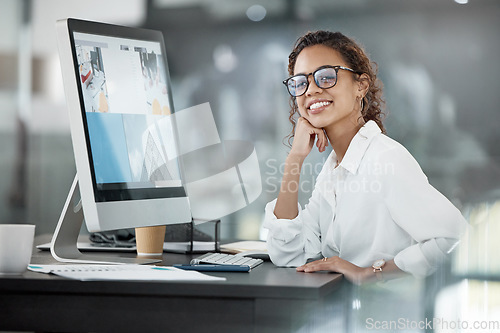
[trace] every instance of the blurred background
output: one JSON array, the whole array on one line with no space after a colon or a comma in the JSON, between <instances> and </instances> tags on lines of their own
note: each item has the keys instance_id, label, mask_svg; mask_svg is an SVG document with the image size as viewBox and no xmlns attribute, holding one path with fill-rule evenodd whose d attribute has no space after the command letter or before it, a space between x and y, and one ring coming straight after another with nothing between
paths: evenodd
<instances>
[{"instance_id":1,"label":"blurred background","mask_svg":"<svg viewBox=\"0 0 500 333\"><path fill-rule=\"evenodd\" d=\"M379 75L385 86L387 134L402 143L418 161L432 184L453 202L477 229L462 246L456 270L459 274L480 276L480 285L462 285L448 292L463 300L471 293L477 303L468 303L460 308L487 306L488 315L500 314L499 298L481 299L495 288L485 280L500 278L500 268L476 259L498 252L498 229L500 206L496 203L500 196L500 99L498 79L500 75L498 56L500 52L500 2L496 0L247 0L95 0L79 1L57 0L0 0L0 223L31 223L37 225L36 234L53 232L76 171L71 142L55 34L55 20L70 17L160 30L164 33L171 76L175 108L179 110L206 102L210 103L221 138L246 140L255 143L262 176L263 191L259 199L244 209L223 219L221 230L223 239L260 239L266 236L261 226L265 203L276 197L281 179L281 169L288 150L284 139L291 129L288 119L288 95L281 81L287 77L287 57L296 39L309 30L325 29L340 31L361 43L379 67ZM306 203L314 184L314 179L327 155L314 152L309 156L303 171L300 203Z\"/></svg>"}]
</instances>

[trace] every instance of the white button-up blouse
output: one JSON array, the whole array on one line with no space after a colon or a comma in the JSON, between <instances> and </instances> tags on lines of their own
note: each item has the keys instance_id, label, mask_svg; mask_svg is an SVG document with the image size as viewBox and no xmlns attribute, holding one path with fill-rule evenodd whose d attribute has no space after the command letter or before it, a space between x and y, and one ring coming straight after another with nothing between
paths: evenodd
<instances>
[{"instance_id":1,"label":"white button-up blouse","mask_svg":"<svg viewBox=\"0 0 500 333\"><path fill-rule=\"evenodd\" d=\"M457 208L444 196L428 183L427 178L414 158L402 145L382 133L375 121L368 121L353 138L341 163L336 167L336 153L331 153L318 176L309 202L302 210L299 204L299 215L292 220L276 218L274 214L275 200L267 204L264 225L269 231L267 242L268 249L272 262L279 266L299 266L305 264L308 259L337 256L361 267L369 267L377 259L394 260L398 268L420 278L432 273L456 244L467 223Z\"/></svg>"}]
</instances>

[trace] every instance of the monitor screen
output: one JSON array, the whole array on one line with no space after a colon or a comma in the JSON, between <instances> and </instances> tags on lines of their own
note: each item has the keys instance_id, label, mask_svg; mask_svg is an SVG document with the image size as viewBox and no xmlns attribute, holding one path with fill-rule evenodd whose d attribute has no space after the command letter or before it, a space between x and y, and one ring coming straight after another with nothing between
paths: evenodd
<instances>
[{"instance_id":1,"label":"monitor screen","mask_svg":"<svg viewBox=\"0 0 500 333\"><path fill-rule=\"evenodd\" d=\"M77 173L58 225L65 225L70 199L79 191L86 226L90 232L189 222L191 218L190 204L186 193L178 157L178 139L163 34L159 31L72 19L64 19L57 22L57 39Z\"/></svg>"},{"instance_id":2,"label":"monitor screen","mask_svg":"<svg viewBox=\"0 0 500 333\"><path fill-rule=\"evenodd\" d=\"M176 157L176 134L172 115L174 111L171 97L167 66L163 46L160 41L129 38L78 31L76 27L70 35L72 43L73 57L76 74L79 79L80 101L86 137L90 168L93 181L96 202L173 197L186 196L182 185L180 172Z\"/></svg>"}]
</instances>

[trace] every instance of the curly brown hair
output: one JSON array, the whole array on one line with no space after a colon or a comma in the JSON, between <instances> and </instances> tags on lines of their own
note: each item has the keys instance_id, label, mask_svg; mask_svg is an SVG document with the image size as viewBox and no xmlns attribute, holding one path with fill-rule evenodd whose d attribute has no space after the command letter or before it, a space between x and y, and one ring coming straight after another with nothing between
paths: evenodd
<instances>
[{"instance_id":1,"label":"curly brown hair","mask_svg":"<svg viewBox=\"0 0 500 333\"><path fill-rule=\"evenodd\" d=\"M358 73L366 73L369 78L369 89L363 100L361 113L365 122L371 120L375 121L383 133L387 133L382 123L384 117L383 108L385 103L382 97L383 84L377 77L377 64L369 59L366 53L361 46L351 39L339 32L321 31L309 32L297 40L293 49L289 56L288 72L290 76L294 75L294 69L297 58L301 51L307 47L320 44L332 48L338 52L349 67ZM298 107L294 97L291 97L290 101L291 111L290 109L289 119L292 124L292 130L288 137L288 142L290 146L293 138L296 125L295 115L298 114ZM353 73L356 80L359 80L360 75Z\"/></svg>"}]
</instances>

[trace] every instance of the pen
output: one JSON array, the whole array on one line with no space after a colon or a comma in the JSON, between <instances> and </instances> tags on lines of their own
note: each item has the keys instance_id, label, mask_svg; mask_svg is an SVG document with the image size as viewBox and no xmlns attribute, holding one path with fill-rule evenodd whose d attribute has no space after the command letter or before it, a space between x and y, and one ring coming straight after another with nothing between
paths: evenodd
<instances>
[{"instance_id":1,"label":"pen","mask_svg":"<svg viewBox=\"0 0 500 333\"><path fill-rule=\"evenodd\" d=\"M250 266L246 265L221 265L201 264L189 265L176 264L178 265L173 265L174 267L179 268L184 270L207 271L211 271L215 272L219 271L230 272L249 272L250 270Z\"/></svg>"}]
</instances>

